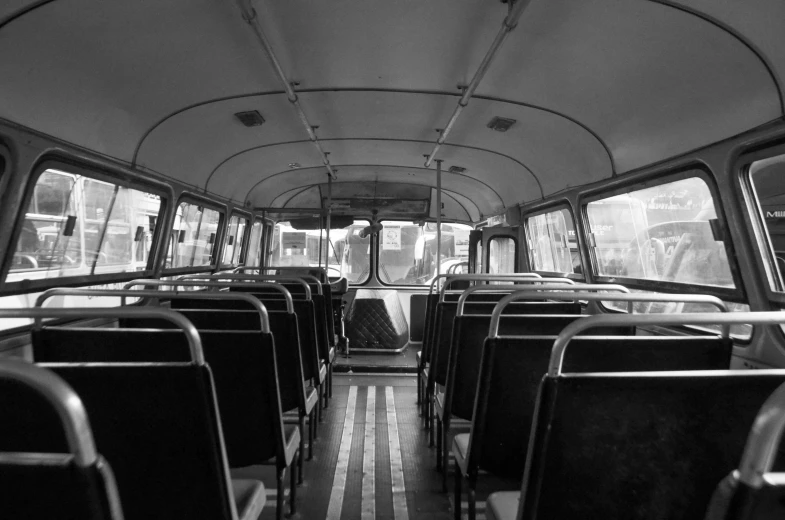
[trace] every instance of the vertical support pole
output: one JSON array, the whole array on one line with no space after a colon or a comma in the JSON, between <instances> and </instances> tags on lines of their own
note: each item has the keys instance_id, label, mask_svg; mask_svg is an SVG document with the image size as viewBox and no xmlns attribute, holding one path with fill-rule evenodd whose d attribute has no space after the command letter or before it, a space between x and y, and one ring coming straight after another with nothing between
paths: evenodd
<instances>
[{"instance_id":1,"label":"vertical support pole","mask_svg":"<svg viewBox=\"0 0 785 520\"><path fill-rule=\"evenodd\" d=\"M271 243L270 236L272 232L268 232L268 229L272 229L274 232L274 226L269 228L267 220L267 215L266 211L262 211L262 242L261 249L260 268L259 273L260 275L265 274L265 270L267 257Z\"/></svg>"},{"instance_id":2,"label":"vertical support pole","mask_svg":"<svg viewBox=\"0 0 785 520\"><path fill-rule=\"evenodd\" d=\"M325 263L325 267L328 274L328 278L327 282L329 282L329 273L330 251L331 244L330 239L331 218L332 198L332 176L328 175L328 195L327 200L326 229L327 251Z\"/></svg>"},{"instance_id":3,"label":"vertical support pole","mask_svg":"<svg viewBox=\"0 0 785 520\"><path fill-rule=\"evenodd\" d=\"M437 176L436 181L437 192L436 197L436 205L437 241L436 270L436 276L440 275L441 257L441 226L442 204L441 200L442 194L441 182L442 170L442 160L435 160L437 166L436 171Z\"/></svg>"}]
</instances>

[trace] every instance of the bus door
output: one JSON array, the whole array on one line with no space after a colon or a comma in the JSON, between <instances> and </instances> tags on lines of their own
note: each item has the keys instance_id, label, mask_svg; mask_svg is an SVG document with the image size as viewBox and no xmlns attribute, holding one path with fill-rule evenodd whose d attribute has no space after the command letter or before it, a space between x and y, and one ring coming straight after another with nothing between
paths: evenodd
<instances>
[{"instance_id":1,"label":"bus door","mask_svg":"<svg viewBox=\"0 0 785 520\"><path fill-rule=\"evenodd\" d=\"M475 230L471 230L469 234L468 251L468 260L469 264L468 269L468 273L482 273L483 260L482 235L482 229L477 229Z\"/></svg>"},{"instance_id":2,"label":"bus door","mask_svg":"<svg viewBox=\"0 0 785 520\"><path fill-rule=\"evenodd\" d=\"M522 225L513 227L490 227L482 228L482 234L479 249L482 253L482 266L478 266L478 272L494 274L522 272L520 246L524 239L524 233Z\"/></svg>"}]
</instances>

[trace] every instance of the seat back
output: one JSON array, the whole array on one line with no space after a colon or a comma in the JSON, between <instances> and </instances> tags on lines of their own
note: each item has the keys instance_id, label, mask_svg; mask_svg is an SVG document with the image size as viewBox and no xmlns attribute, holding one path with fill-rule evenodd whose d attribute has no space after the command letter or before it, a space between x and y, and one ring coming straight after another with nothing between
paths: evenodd
<instances>
[{"instance_id":1,"label":"seat back","mask_svg":"<svg viewBox=\"0 0 785 520\"><path fill-rule=\"evenodd\" d=\"M205 359L211 368L217 391L230 466L237 467L264 462L278 454L283 448L283 428L273 335L256 331L199 330ZM187 362L190 358L187 341L182 331L166 330L139 330L92 328L45 327L34 332L34 357L39 362ZM131 323L146 320L132 318L125 320ZM298 406L295 399L292 407Z\"/></svg>"},{"instance_id":2,"label":"seat back","mask_svg":"<svg viewBox=\"0 0 785 520\"><path fill-rule=\"evenodd\" d=\"M519 518L575 518L640 519L665 518L677 520L703 518L715 485L738 464L748 434L760 405L785 379L784 371L716 372L671 374L568 374L544 379L537 403L537 411L525 474Z\"/></svg>"},{"instance_id":3,"label":"seat back","mask_svg":"<svg viewBox=\"0 0 785 520\"><path fill-rule=\"evenodd\" d=\"M139 364L112 363L79 365L59 364L44 364L67 382L81 397L89 415L98 449L112 464L121 493L126 520L157 518L200 518L231 519L235 514L213 382L209 368L189 363Z\"/></svg>"},{"instance_id":4,"label":"seat back","mask_svg":"<svg viewBox=\"0 0 785 520\"><path fill-rule=\"evenodd\" d=\"M433 341L431 348L431 373L435 384L446 385L454 318L455 320L458 302L441 302L436 305L435 323ZM580 304L557 302L520 302L508 305L503 310L504 314L576 314L580 314ZM490 315L496 304L470 302L464 305L464 312L481 310ZM483 330L487 333L488 327ZM557 330L561 330L562 326Z\"/></svg>"},{"instance_id":5,"label":"seat back","mask_svg":"<svg viewBox=\"0 0 785 520\"><path fill-rule=\"evenodd\" d=\"M3 518L16 519L48 520L52 518L66 518L92 520L122 520L123 514L113 473L103 457L96 454L90 427L85 422L86 430L79 431L76 427L86 415L81 401L71 388L47 371L26 363L6 360L0 362L0 443L0 488L3 496L0 508ZM58 410L67 416L64 421L59 415Z\"/></svg>"},{"instance_id":6,"label":"seat back","mask_svg":"<svg viewBox=\"0 0 785 520\"><path fill-rule=\"evenodd\" d=\"M320 366L320 360L325 360L329 355L329 349L327 345L326 328L323 322L319 325L316 318L317 314L315 302L295 299L293 303L298 323L298 332L302 354L304 373L306 379L318 377ZM260 299L269 311L283 311L286 307L285 301L276 297L268 298L263 294L253 294Z\"/></svg>"},{"instance_id":7,"label":"seat back","mask_svg":"<svg viewBox=\"0 0 785 520\"><path fill-rule=\"evenodd\" d=\"M472 418L473 427L469 450L470 466L474 470L483 469L502 476L518 479L522 476L539 384L548 369L551 352L555 336L529 336L525 337L500 337L486 340L481 362L481 369L474 412ZM730 340L716 337L591 336L574 338L571 347L565 352L564 369L571 372L620 372L645 371L726 370L729 366L732 345Z\"/></svg>"},{"instance_id":8,"label":"seat back","mask_svg":"<svg viewBox=\"0 0 785 520\"><path fill-rule=\"evenodd\" d=\"M492 316L488 315L464 315L455 317L448 365L447 382L445 394L444 416L448 424L452 416L462 419L471 420L473 413L483 348ZM502 315L500 322L500 333L505 336L514 335L518 336L531 335L557 335L567 325L577 319L581 319L581 315L544 315L538 316ZM626 327L624 330L602 331L608 334L622 335L630 332Z\"/></svg>"},{"instance_id":9,"label":"seat back","mask_svg":"<svg viewBox=\"0 0 785 520\"><path fill-rule=\"evenodd\" d=\"M186 336L181 330L123 329L107 328L47 326L32 332L33 357L37 363L120 362L188 362L191 358ZM129 323L148 321L159 322L153 318L129 318ZM171 327L172 323L160 320L162 326Z\"/></svg>"}]
</instances>

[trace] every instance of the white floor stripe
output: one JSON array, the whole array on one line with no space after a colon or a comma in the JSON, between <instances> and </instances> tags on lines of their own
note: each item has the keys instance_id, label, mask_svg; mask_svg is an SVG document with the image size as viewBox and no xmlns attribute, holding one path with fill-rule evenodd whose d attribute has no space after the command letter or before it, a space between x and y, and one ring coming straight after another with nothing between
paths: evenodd
<instances>
[{"instance_id":1,"label":"white floor stripe","mask_svg":"<svg viewBox=\"0 0 785 520\"><path fill-rule=\"evenodd\" d=\"M386 406L391 472L391 483L392 485L394 520L408 520L408 511L406 499L402 458L395 405L393 387L387 385L386 390Z\"/></svg>"},{"instance_id":2,"label":"white floor stripe","mask_svg":"<svg viewBox=\"0 0 785 520\"><path fill-rule=\"evenodd\" d=\"M350 454L351 450L357 395L357 386L351 386L350 388L345 419L343 429L337 464L326 517L329 520L339 520L341 515Z\"/></svg>"},{"instance_id":3,"label":"white floor stripe","mask_svg":"<svg viewBox=\"0 0 785 520\"><path fill-rule=\"evenodd\" d=\"M376 386L369 386L367 390L367 400L365 421L365 431L363 461L362 496L362 501L361 516L362 520L375 520L376 513L375 500L375 436L376 418L375 414L376 398Z\"/></svg>"}]
</instances>

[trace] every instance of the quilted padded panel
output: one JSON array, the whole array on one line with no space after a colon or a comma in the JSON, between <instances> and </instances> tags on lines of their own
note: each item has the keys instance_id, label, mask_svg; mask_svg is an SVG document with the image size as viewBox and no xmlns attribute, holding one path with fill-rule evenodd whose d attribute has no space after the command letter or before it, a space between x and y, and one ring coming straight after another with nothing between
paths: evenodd
<instances>
[{"instance_id":1,"label":"quilted padded panel","mask_svg":"<svg viewBox=\"0 0 785 520\"><path fill-rule=\"evenodd\" d=\"M346 319L347 336L350 341L351 348L369 348L383 350L401 349L407 344L409 332L408 325L400 301L395 291L359 289L350 307Z\"/></svg>"}]
</instances>

